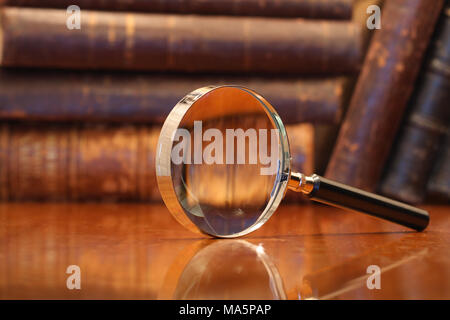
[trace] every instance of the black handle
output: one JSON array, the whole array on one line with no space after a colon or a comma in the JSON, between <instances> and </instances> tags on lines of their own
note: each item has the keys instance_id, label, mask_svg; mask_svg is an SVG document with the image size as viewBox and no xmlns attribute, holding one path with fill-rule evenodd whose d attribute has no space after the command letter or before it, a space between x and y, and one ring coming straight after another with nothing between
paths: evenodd
<instances>
[{"instance_id":1,"label":"black handle","mask_svg":"<svg viewBox=\"0 0 450 320\"><path fill-rule=\"evenodd\" d=\"M343 208L365 213L376 217L391 221L410 228L420 231L424 230L427 226L429 222L429 215L426 211L394 200L371 193L330 180L314 174L310 177L314 180L314 188L308 195L311 199L320 202Z\"/></svg>"}]
</instances>

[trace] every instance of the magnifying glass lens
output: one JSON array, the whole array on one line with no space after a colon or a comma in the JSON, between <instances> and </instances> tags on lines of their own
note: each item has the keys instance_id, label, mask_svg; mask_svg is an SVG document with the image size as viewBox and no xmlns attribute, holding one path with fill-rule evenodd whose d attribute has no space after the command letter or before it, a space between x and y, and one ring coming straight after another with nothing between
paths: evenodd
<instances>
[{"instance_id":1,"label":"magnifying glass lens","mask_svg":"<svg viewBox=\"0 0 450 320\"><path fill-rule=\"evenodd\" d=\"M233 87L221 87L206 93L192 104L182 118L174 135L171 153L171 178L176 198L189 219L202 231L215 236L234 236L256 226L280 188L280 133L275 123L268 114L268 110L263 101L257 99L251 91Z\"/></svg>"}]
</instances>

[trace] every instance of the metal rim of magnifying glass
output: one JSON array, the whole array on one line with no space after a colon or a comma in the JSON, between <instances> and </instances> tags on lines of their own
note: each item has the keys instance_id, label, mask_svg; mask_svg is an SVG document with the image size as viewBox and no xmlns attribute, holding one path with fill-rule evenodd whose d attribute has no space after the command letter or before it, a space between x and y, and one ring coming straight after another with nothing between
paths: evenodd
<instances>
[{"instance_id":1,"label":"metal rim of magnifying glass","mask_svg":"<svg viewBox=\"0 0 450 320\"><path fill-rule=\"evenodd\" d=\"M283 198L286 191L290 173L290 155L288 139L285 128L279 116L271 104L261 96L252 90L241 86L233 85L222 85L220 86L209 86L197 89L188 94L178 102L169 114L165 121L161 130L158 142L156 156L156 169L157 183L163 200L172 216L181 224L188 229L194 232L207 234L214 237L223 238L233 238L245 235L256 230L264 224L272 215ZM278 129L279 135L279 159L277 172L272 193L266 206L261 214L253 225L237 233L231 234L213 234L201 229L191 221L186 211L179 202L172 179L171 172L171 154L175 133L187 112L200 99L207 94L221 88L235 88L243 91L255 98L262 105L274 128Z\"/></svg>"}]
</instances>

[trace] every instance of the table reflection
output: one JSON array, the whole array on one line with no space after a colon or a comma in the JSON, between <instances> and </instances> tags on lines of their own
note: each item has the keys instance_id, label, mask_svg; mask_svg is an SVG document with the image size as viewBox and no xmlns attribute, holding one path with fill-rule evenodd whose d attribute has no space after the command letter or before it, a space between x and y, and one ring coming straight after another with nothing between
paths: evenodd
<instances>
[{"instance_id":1,"label":"table reflection","mask_svg":"<svg viewBox=\"0 0 450 320\"><path fill-rule=\"evenodd\" d=\"M450 217L445 207L430 207L432 222L426 233L415 233L386 222L325 207L304 205L283 207L277 212L278 217L245 239L230 239L220 240L192 234L176 223L163 205L131 204L0 204L0 299L271 299L450 299L450 232ZM81 290L69 290L66 286L68 275L65 271L69 265L79 265L81 272ZM366 284L368 276L367 269L372 264L381 268L381 289L370 290Z\"/></svg>"},{"instance_id":2,"label":"table reflection","mask_svg":"<svg viewBox=\"0 0 450 320\"><path fill-rule=\"evenodd\" d=\"M277 268L266 253L263 244L256 245L244 240L214 240L204 247L200 246L198 250L179 273L179 276L174 289L164 288L160 291L168 296L161 296L161 298L176 299L253 299L286 299L283 283ZM173 268L178 268L183 265L177 261ZM172 276L177 270L171 270L168 275Z\"/></svg>"}]
</instances>

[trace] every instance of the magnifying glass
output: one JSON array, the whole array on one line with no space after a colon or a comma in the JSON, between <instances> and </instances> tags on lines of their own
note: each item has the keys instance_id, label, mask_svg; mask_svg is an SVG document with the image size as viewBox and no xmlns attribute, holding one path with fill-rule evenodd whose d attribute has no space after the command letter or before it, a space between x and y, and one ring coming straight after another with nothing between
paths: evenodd
<instances>
[{"instance_id":1,"label":"magnifying glass","mask_svg":"<svg viewBox=\"0 0 450 320\"><path fill-rule=\"evenodd\" d=\"M420 231L424 230L430 221L427 211L371 193L338 183L314 174L310 176L300 173L291 171L288 137L282 121L270 103L254 91L240 86L205 86L192 92L178 102L168 116L161 130L157 148L156 163L157 183L165 204L175 219L191 231L204 233L215 237L228 238L243 236L259 228L272 216L288 189L299 192L313 200L338 207L368 214Z\"/></svg>"}]
</instances>

